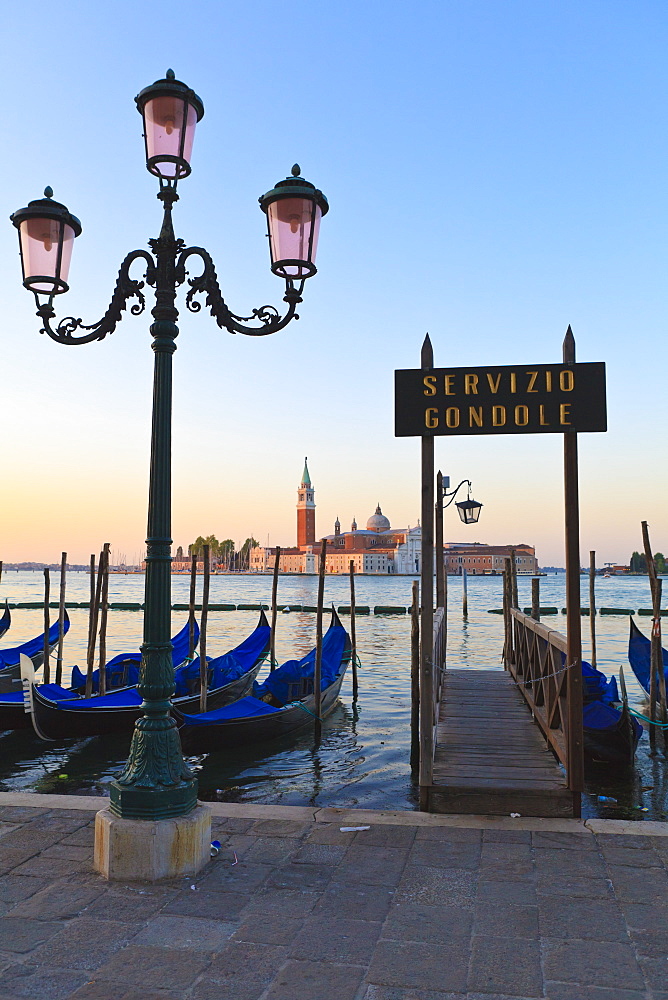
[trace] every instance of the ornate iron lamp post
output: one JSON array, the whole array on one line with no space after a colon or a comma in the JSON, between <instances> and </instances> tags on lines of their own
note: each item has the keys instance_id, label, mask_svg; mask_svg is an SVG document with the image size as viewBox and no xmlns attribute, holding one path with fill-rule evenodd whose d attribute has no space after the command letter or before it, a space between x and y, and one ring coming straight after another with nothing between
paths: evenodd
<instances>
[{"instance_id":1,"label":"ornate iron lamp post","mask_svg":"<svg viewBox=\"0 0 668 1000\"><path fill-rule=\"evenodd\" d=\"M296 318L306 279L316 273L315 260L320 219L329 210L326 198L293 167L292 174L258 200L267 217L272 271L285 280L285 313L281 316L273 306L264 305L245 318L231 312L223 299L211 255L202 247L187 247L174 234L171 209L178 198L177 183L191 173L190 161L196 124L205 114L201 99L168 69L166 77L141 91L135 100L143 119L147 169L159 179L158 197L165 208L159 237L148 241L152 252L142 249L131 251L122 263L111 302L103 317L89 326L70 316L55 324L54 297L68 291L67 276L74 239L81 234L81 224L63 205L52 200L52 190L10 216L19 233L24 286L34 293L43 333L62 344L82 344L102 339L113 332L130 300L135 299L129 311L136 316L145 311L144 287L149 284L156 294L150 330L155 358L146 565L144 630L140 684L143 714L136 724L127 765L111 787L110 811L123 819L157 820L188 815L197 805L197 781L183 759L178 731L170 713L170 698L174 691L170 626L171 598L171 465L172 363L178 329L177 287L187 284L186 307L193 312L201 311L200 294L218 325L232 333L260 336L271 335ZM144 268L143 281L130 277L131 266L141 260ZM191 258L200 258L201 272L192 277L186 268Z\"/></svg>"}]
</instances>

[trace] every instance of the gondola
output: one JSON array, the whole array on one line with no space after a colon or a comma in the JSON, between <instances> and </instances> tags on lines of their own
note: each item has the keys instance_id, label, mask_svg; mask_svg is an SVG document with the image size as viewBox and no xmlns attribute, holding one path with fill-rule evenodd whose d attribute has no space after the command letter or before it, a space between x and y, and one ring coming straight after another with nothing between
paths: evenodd
<instances>
[{"instance_id":1,"label":"gondola","mask_svg":"<svg viewBox=\"0 0 668 1000\"><path fill-rule=\"evenodd\" d=\"M110 692L115 689L135 686L139 681L139 676L141 661L141 651L129 653L121 653L109 660L105 666L106 680L106 691ZM190 647L189 622L172 638L172 661L175 669L181 666L188 657ZM75 665L72 669L71 688L75 693L85 695L87 676ZM92 692L96 695L99 691L99 670L94 670L92 674ZM199 640L199 626L195 620L193 648L196 648Z\"/></svg>"},{"instance_id":2,"label":"gondola","mask_svg":"<svg viewBox=\"0 0 668 1000\"><path fill-rule=\"evenodd\" d=\"M586 661L582 661L583 697L583 738L585 758L594 763L628 765L633 763L636 749L643 732L642 727L629 711L622 671L620 669L620 679L622 686L622 698L620 699L615 677L608 678Z\"/></svg>"},{"instance_id":3,"label":"gondola","mask_svg":"<svg viewBox=\"0 0 668 1000\"><path fill-rule=\"evenodd\" d=\"M273 671L262 684L254 684L252 694L228 706L201 714L189 715L176 706L173 714L179 727L184 752L189 755L212 752L231 747L254 747L258 744L290 735L304 727L313 725L315 702L313 691L316 650L314 649L301 660L289 660ZM350 638L333 609L332 621L322 640L321 717L327 716L335 706L351 653Z\"/></svg>"},{"instance_id":4,"label":"gondola","mask_svg":"<svg viewBox=\"0 0 668 1000\"><path fill-rule=\"evenodd\" d=\"M645 692L649 697L651 665L651 640L645 637L636 625L631 616L630 621L630 633L628 651L629 662L635 676ZM662 647L662 657L664 672L668 686L668 650Z\"/></svg>"},{"instance_id":5,"label":"gondola","mask_svg":"<svg viewBox=\"0 0 668 1000\"><path fill-rule=\"evenodd\" d=\"M24 710L24 695L21 684L20 668L17 668L17 677L11 686L4 689L0 686L0 731L31 728L31 718ZM121 687L125 689L138 684L141 651L129 653L121 653L114 657L106 664L107 688L108 692ZM55 684L39 685L40 690L47 701L51 702L55 701L70 700L85 695L86 677L76 665L72 670L72 680L69 689ZM189 652L189 622L172 639L173 650L172 657L175 669L183 664ZM94 670L93 675L93 692L97 692L99 687L99 670ZM199 638L199 626L195 621L194 644L196 648Z\"/></svg>"},{"instance_id":6,"label":"gondola","mask_svg":"<svg viewBox=\"0 0 668 1000\"><path fill-rule=\"evenodd\" d=\"M11 624L11 615L9 607L6 600L5 610L0 621L0 639L7 632Z\"/></svg>"},{"instance_id":7,"label":"gondola","mask_svg":"<svg viewBox=\"0 0 668 1000\"><path fill-rule=\"evenodd\" d=\"M20 671L20 656L25 655L31 660L35 669L43 663L44 647L44 632L33 639L13 648L0 650L0 693L20 691L21 680ZM57 620L49 629L48 636L49 648L51 652L58 643L59 631L59 624ZM65 635L70 629L70 620L65 609L63 631Z\"/></svg>"},{"instance_id":8,"label":"gondola","mask_svg":"<svg viewBox=\"0 0 668 1000\"><path fill-rule=\"evenodd\" d=\"M135 686L123 688L105 695L97 695L89 699L78 697L55 698L45 687L32 684L29 688L30 707L29 717L39 737L49 740L90 737L131 730L137 718L142 715L141 705L142 699ZM245 641L229 652L206 662L210 684L206 701L214 707L223 706L244 697L250 689L270 649L270 628L263 611L257 627ZM175 675L175 694L172 703L189 713L199 708L199 658L176 669Z\"/></svg>"}]
</instances>

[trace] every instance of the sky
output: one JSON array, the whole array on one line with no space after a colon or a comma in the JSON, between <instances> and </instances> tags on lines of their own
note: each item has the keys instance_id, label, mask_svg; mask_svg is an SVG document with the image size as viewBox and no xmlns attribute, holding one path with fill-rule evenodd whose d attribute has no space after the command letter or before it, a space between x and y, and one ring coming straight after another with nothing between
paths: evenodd
<instances>
[{"instance_id":1,"label":"sky","mask_svg":"<svg viewBox=\"0 0 668 1000\"><path fill-rule=\"evenodd\" d=\"M317 275L308 281L299 321L267 339L230 336L205 313L182 313L174 363L173 539L184 547L199 534L295 545L295 502L305 454L315 489L317 535L330 533L335 517L364 524L379 502L394 527L416 524L420 515L420 440L393 437L393 371L419 367L421 343L429 331L437 367L558 363L566 327L574 329L578 360L607 364L608 432L579 435L582 564L594 548L598 562L624 562L641 546L640 521L648 520L654 549L668 551L666 428L667 137L665 56L668 40L668 9L664 2L601 0L440 0L415 3L245 0L205 0L197 5L118 0L106 4L37 2L4 10L1 32L6 154L0 165L5 216L40 195L47 184L82 222L84 234L75 241L69 293L57 301L58 313L94 322L105 312L124 255L158 235L161 222L156 180L145 170L141 122L133 97L170 68L202 97L206 112L196 131L191 176L180 183L174 218L177 237L210 250L227 304L244 316L265 302L281 306L282 282L270 273L265 224L256 198L289 173L293 163L328 196L331 208L321 227ZM40 335L32 297L22 288L16 232L8 221L0 231L0 267L4 484L0 536L0 560L85 561L108 540L116 557L140 554L145 536L153 359L146 317L128 316L103 343L64 347ZM445 540L534 544L542 565L563 565L563 440L557 435L436 438L436 463L454 484L467 477L483 508L478 526L462 526L452 508L446 513Z\"/></svg>"}]
</instances>

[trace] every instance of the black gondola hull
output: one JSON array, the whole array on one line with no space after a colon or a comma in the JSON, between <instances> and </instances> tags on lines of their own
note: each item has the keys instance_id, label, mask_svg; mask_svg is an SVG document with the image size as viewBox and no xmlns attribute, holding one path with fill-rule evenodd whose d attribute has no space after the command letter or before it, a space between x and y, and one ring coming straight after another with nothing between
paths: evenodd
<instances>
[{"instance_id":1,"label":"black gondola hull","mask_svg":"<svg viewBox=\"0 0 668 1000\"><path fill-rule=\"evenodd\" d=\"M3 702L0 694L0 732L21 729L30 729L32 726L30 715L24 711L23 699L19 702Z\"/></svg>"},{"instance_id":2,"label":"black gondola hull","mask_svg":"<svg viewBox=\"0 0 668 1000\"><path fill-rule=\"evenodd\" d=\"M605 729L583 728L583 738L585 758L594 763L607 763L621 765L632 765L634 760L639 737L634 728L630 714L627 709L623 707L618 724Z\"/></svg>"},{"instance_id":3,"label":"black gondola hull","mask_svg":"<svg viewBox=\"0 0 668 1000\"><path fill-rule=\"evenodd\" d=\"M33 706L35 717L35 727L40 735L51 740L91 737L131 731L137 719L143 714L139 706L126 706L77 708L77 700L56 703L41 696L38 687L33 687ZM209 709L224 707L249 693L262 664L260 661L239 678L209 693L207 700ZM188 713L199 711L199 693L174 699L173 705ZM31 720L26 713L29 726Z\"/></svg>"},{"instance_id":4,"label":"black gondola hull","mask_svg":"<svg viewBox=\"0 0 668 1000\"><path fill-rule=\"evenodd\" d=\"M174 713L178 723L184 754L192 756L232 748L249 747L286 737L314 724L314 697L310 695L297 704L289 705L273 714L228 720L217 724L192 726L184 725L184 721L178 712ZM335 682L321 693L321 718L325 718L333 710L339 695L347 664L344 663Z\"/></svg>"},{"instance_id":5,"label":"black gondola hull","mask_svg":"<svg viewBox=\"0 0 668 1000\"><path fill-rule=\"evenodd\" d=\"M17 663L0 670L0 694L12 693L21 690L22 684L20 672L20 663ZM41 650L31 658L34 668L37 669L42 665L44 657ZM53 652L57 645L57 641L50 646L50 652Z\"/></svg>"}]
</instances>

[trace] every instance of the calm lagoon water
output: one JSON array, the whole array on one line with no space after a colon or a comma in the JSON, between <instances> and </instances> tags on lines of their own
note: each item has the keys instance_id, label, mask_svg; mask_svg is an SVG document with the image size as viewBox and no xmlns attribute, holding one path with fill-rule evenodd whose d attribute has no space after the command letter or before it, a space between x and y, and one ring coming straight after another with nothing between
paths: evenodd
<instances>
[{"instance_id":1,"label":"calm lagoon water","mask_svg":"<svg viewBox=\"0 0 668 1000\"><path fill-rule=\"evenodd\" d=\"M316 750L309 730L288 744L271 744L255 751L229 751L191 760L199 775L201 796L207 799L397 809L416 809L417 797L409 769L410 717L410 616L357 616L360 693L356 705L352 702L350 673L345 680L339 705L324 725L322 742ZM41 742L29 732L0 734L0 790L103 794L128 755L129 736L74 740L61 745ZM468 577L468 617L462 616L462 581L452 576L449 580L448 661L450 667L501 668L503 618L488 610L501 607L502 577ZM633 819L664 819L668 811L665 753L650 754L647 736L643 736L633 770L613 777L603 765L589 773L583 813ZM628 617L596 616L598 667L610 675L624 665L631 704L642 711L644 696L627 665ZM235 575L212 577L210 603L270 603L271 577ZM280 661L305 654L315 643L315 614L291 612L278 615L277 654ZM209 614L208 653L215 656L238 644L256 625L257 613L237 611ZM409 606L411 597L411 577L356 577L357 605ZM651 606L647 578L597 578L597 606L639 609ZM108 656L140 646L142 613L110 611L108 631ZM43 593L42 572L5 572L0 587L1 601L39 601ZM317 578L293 576L279 580L280 606L316 604ZM42 611L16 609L12 613L12 627L1 642L4 647L16 645L42 632ZM65 663L86 664L87 610L69 610L72 625L65 644ZM141 575L110 576L110 602L143 602L144 579ZM563 607L565 602L564 575L541 577L541 605ZM324 598L337 606L350 603L347 577L327 578ZM87 601L90 578L82 572L68 574L67 600ZM186 576L172 577L172 603L188 603L189 580ZM518 578L519 605L530 606L531 580ZM545 619L551 626L565 632L565 618L560 614ZM583 618L583 652L589 654L589 618ZM173 612L173 633L185 624L186 612ZM644 633L649 636L650 618L635 619ZM600 805L598 794L617 799L617 805ZM582 578L583 605L588 605L588 579Z\"/></svg>"}]
</instances>

